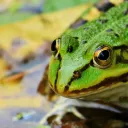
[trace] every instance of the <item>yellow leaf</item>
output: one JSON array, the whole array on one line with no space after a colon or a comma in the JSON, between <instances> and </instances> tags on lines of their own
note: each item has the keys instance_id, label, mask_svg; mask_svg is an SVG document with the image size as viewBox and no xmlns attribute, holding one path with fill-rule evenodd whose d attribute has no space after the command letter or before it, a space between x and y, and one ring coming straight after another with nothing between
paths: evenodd
<instances>
[{"instance_id":1,"label":"yellow leaf","mask_svg":"<svg viewBox=\"0 0 128 128\"><path fill-rule=\"evenodd\" d=\"M21 93L22 90L23 92L23 88L19 83L19 86L17 82L16 85L14 83L12 87L12 84L10 85L11 84L7 85L6 83L6 86L5 86L2 85L2 87L0 83L0 99L4 97L11 97L12 95L12 97ZM15 85L15 86L14 87L14 85ZM0 104L1 104L1 103L0 102Z\"/></svg>"},{"instance_id":2,"label":"yellow leaf","mask_svg":"<svg viewBox=\"0 0 128 128\"><path fill-rule=\"evenodd\" d=\"M4 108L21 107L28 108L39 108L40 107L42 102L40 101L42 101L42 97L41 96L37 96L33 97L29 96L28 97L24 97L14 98L16 99L12 98L6 99L8 98L4 99L0 99L0 107L1 109Z\"/></svg>"},{"instance_id":3,"label":"yellow leaf","mask_svg":"<svg viewBox=\"0 0 128 128\"><path fill-rule=\"evenodd\" d=\"M89 11L87 15L83 16L83 19L90 21L95 19L100 16L101 12L97 9L98 8L92 7L90 11Z\"/></svg>"},{"instance_id":4,"label":"yellow leaf","mask_svg":"<svg viewBox=\"0 0 128 128\"><path fill-rule=\"evenodd\" d=\"M82 5L72 8L56 12L43 14L41 15L35 16L29 19L24 21L18 22L11 24L0 26L0 45L6 49L7 50L9 50L12 44L11 43L14 39L19 38L25 40L25 42L28 44L23 46L19 53L14 54L13 56L19 57L29 53L29 52L34 51L42 44L42 42L47 40L51 41L60 36L76 19L81 16L82 13L91 6L90 4Z\"/></svg>"},{"instance_id":5,"label":"yellow leaf","mask_svg":"<svg viewBox=\"0 0 128 128\"><path fill-rule=\"evenodd\" d=\"M125 0L110 0L110 2L116 5L118 5L124 1Z\"/></svg>"},{"instance_id":6,"label":"yellow leaf","mask_svg":"<svg viewBox=\"0 0 128 128\"><path fill-rule=\"evenodd\" d=\"M7 66L5 61L2 59L0 59L0 80L1 78L1 77L5 75L6 67Z\"/></svg>"}]
</instances>

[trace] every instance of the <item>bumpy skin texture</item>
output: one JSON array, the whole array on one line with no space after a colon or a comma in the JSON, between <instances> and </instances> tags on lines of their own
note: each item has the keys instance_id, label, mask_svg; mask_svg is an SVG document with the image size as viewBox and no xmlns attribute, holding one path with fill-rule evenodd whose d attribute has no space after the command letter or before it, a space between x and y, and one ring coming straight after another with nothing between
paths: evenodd
<instances>
[{"instance_id":1,"label":"bumpy skin texture","mask_svg":"<svg viewBox=\"0 0 128 128\"><path fill-rule=\"evenodd\" d=\"M53 55L52 55L49 67L49 79L51 86L55 91L61 95L74 98L79 97L85 97L93 94L98 92L102 92L105 90L111 90L112 88L116 88L125 87L126 91L121 93L125 93L127 94L123 96L128 96L128 92L127 92L128 88L127 84L128 78L128 3L127 1L116 7L114 7L102 16L95 21L89 22L77 29L69 33L63 35L60 39L59 57L57 58ZM104 69L93 65L93 60L94 54L98 47L103 45L111 47L112 51L111 64L110 66ZM74 76L75 73L75 78Z\"/></svg>"}]
</instances>

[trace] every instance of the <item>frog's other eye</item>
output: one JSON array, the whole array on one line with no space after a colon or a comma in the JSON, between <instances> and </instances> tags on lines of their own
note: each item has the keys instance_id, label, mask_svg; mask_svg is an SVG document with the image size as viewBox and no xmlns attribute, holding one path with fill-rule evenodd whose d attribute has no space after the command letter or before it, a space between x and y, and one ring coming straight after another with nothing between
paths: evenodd
<instances>
[{"instance_id":1,"label":"frog's other eye","mask_svg":"<svg viewBox=\"0 0 128 128\"><path fill-rule=\"evenodd\" d=\"M53 41L51 45L51 51L54 52L52 53L56 55L58 53L60 46L60 38L58 38L58 39Z\"/></svg>"},{"instance_id":2,"label":"frog's other eye","mask_svg":"<svg viewBox=\"0 0 128 128\"><path fill-rule=\"evenodd\" d=\"M99 68L107 68L111 65L112 61L112 49L110 47L106 46L101 46L99 47L98 47L94 54L93 59L94 66L98 67Z\"/></svg>"}]
</instances>

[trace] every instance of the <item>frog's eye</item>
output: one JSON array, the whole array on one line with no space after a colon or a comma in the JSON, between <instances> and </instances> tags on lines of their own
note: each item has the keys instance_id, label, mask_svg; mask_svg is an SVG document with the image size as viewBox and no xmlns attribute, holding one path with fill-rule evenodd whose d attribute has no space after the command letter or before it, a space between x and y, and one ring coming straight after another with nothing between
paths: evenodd
<instances>
[{"instance_id":1,"label":"frog's eye","mask_svg":"<svg viewBox=\"0 0 128 128\"><path fill-rule=\"evenodd\" d=\"M51 51L56 55L58 53L60 46L60 38L58 38L58 39L53 41L51 47Z\"/></svg>"},{"instance_id":2,"label":"frog's eye","mask_svg":"<svg viewBox=\"0 0 128 128\"><path fill-rule=\"evenodd\" d=\"M99 68L106 68L110 66L112 62L112 49L110 47L106 46L101 46L99 47L98 47L94 54L93 59L94 66L98 67Z\"/></svg>"}]
</instances>

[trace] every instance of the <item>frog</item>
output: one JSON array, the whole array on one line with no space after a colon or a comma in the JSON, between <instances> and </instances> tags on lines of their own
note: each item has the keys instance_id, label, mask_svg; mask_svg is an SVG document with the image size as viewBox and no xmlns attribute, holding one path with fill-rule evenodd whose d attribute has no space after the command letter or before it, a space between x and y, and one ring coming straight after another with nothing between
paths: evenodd
<instances>
[{"instance_id":1,"label":"frog","mask_svg":"<svg viewBox=\"0 0 128 128\"><path fill-rule=\"evenodd\" d=\"M54 41L51 46L51 49L53 53L50 61L49 66L48 77L51 88L58 94L64 97L75 99L82 99L88 101L97 101L110 102L123 107L128 108L128 1L126 0L117 7L113 7L95 20L88 22L80 27L76 29L69 32L65 33L59 38Z\"/></svg>"}]
</instances>

